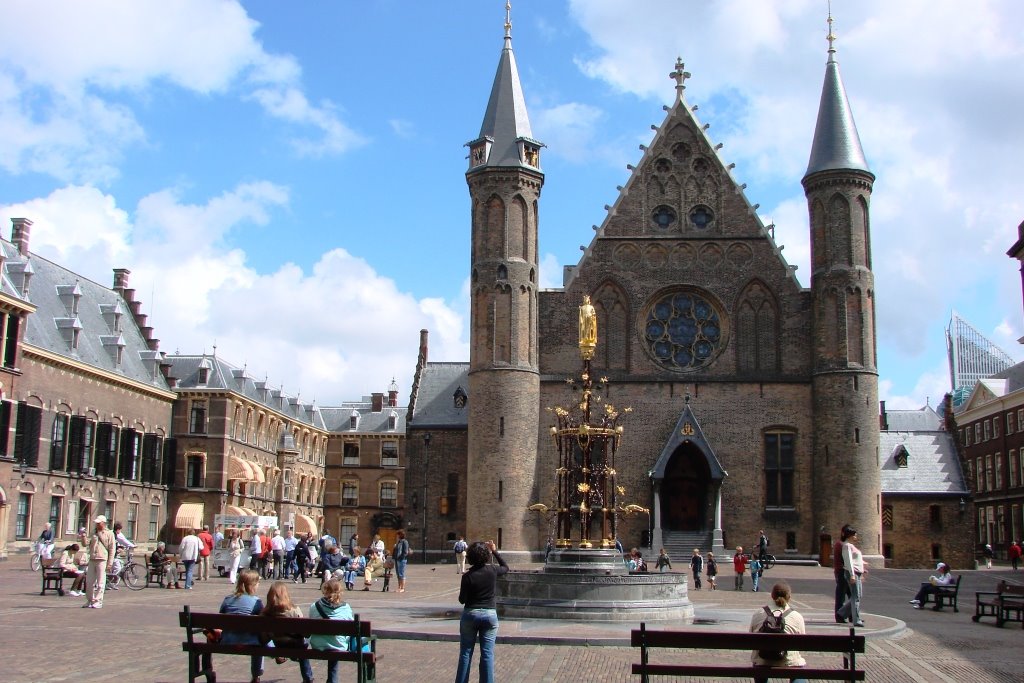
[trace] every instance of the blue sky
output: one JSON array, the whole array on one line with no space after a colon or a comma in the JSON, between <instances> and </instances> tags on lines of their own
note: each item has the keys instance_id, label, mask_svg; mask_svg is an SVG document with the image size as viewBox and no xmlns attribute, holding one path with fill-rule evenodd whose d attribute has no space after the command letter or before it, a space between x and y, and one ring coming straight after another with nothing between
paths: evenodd
<instances>
[{"instance_id":1,"label":"blue sky","mask_svg":"<svg viewBox=\"0 0 1024 683\"><path fill-rule=\"evenodd\" d=\"M291 393L327 405L385 389L393 376L407 398L421 327L431 330L431 360L468 360L469 207L464 143L477 136L503 39L504 1L454 0L449 2L283 3L208 0L38 3L9 0L0 5L0 216L9 239L9 217L33 219L32 250L109 285L114 267L126 267L166 352L213 351ZM1024 215L1021 112L1024 108L1024 7L1012 0L971 2L833 2L841 68L869 163L877 176L871 209L882 397L895 407L917 407L948 390L943 329L953 308L1016 358L1023 329L1019 269L1005 254ZM641 152L675 92L668 76L678 55L692 74L685 94L751 199L808 285L807 215L800 180L805 170L826 58L825 1L743 2L568 0L516 0L512 10L514 45L535 137L546 143L540 231L542 285L559 286L562 266L576 262Z\"/></svg>"}]
</instances>

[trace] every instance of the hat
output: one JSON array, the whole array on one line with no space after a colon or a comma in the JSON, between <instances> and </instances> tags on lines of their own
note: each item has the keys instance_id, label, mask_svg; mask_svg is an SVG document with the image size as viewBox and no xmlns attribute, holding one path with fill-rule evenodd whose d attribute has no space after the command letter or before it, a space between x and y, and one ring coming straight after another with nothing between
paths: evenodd
<instances>
[{"instance_id":1,"label":"hat","mask_svg":"<svg viewBox=\"0 0 1024 683\"><path fill-rule=\"evenodd\" d=\"M945 565L946 567L945 563L941 562L939 562L936 566L936 570L938 571L942 569Z\"/></svg>"},{"instance_id":2,"label":"hat","mask_svg":"<svg viewBox=\"0 0 1024 683\"><path fill-rule=\"evenodd\" d=\"M93 521L95 524L102 523L106 524L107 522L107 518L103 515L98 515Z\"/></svg>"}]
</instances>

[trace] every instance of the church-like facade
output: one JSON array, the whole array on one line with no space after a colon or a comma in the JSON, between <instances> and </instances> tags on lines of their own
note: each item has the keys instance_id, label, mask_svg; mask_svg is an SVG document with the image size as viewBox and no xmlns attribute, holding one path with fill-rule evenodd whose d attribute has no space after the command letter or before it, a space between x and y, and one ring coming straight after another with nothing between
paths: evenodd
<instances>
[{"instance_id":1,"label":"church-like facade","mask_svg":"<svg viewBox=\"0 0 1024 683\"><path fill-rule=\"evenodd\" d=\"M550 431L555 417L546 409L576 401L565 380L580 373L577 333L578 306L589 295L597 314L599 338L592 368L608 381L608 401L631 408L616 459L619 499L650 511L619 518L618 537L625 546L731 548L750 545L764 528L776 554L816 555L846 522L857 527L865 555L881 555L878 387L869 204L874 177L866 162L830 40L817 122L803 185L811 218L811 287L803 287L686 101L683 64L676 62L674 102L578 263L565 269L563 287L544 291L538 287L538 223L543 211L543 144L533 137L512 46L510 22L506 22L504 44L480 132L471 143L466 175L471 201L471 349L468 367L429 363L424 333L409 411L410 486L423 485L425 502L441 496L442 505L428 504L427 547L442 547L456 529L470 538L492 538L508 551L537 551L553 533L550 507L555 499L557 457ZM444 458L436 451L443 436Z\"/></svg>"}]
</instances>

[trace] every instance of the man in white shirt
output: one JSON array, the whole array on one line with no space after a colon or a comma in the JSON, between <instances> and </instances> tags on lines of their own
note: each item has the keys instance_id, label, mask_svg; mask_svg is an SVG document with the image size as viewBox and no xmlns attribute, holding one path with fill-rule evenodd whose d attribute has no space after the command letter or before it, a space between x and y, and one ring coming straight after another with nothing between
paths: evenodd
<instances>
[{"instance_id":1,"label":"man in white shirt","mask_svg":"<svg viewBox=\"0 0 1024 683\"><path fill-rule=\"evenodd\" d=\"M258 571L262 577L265 564L264 553L269 550L269 546L264 547L266 540L264 536L265 532L262 528L252 537L250 551L251 556L250 563L250 569Z\"/></svg>"},{"instance_id":2,"label":"man in white shirt","mask_svg":"<svg viewBox=\"0 0 1024 683\"><path fill-rule=\"evenodd\" d=\"M193 572L194 566L199 557L200 548L201 542L193 529L188 529L187 533L180 543L179 550L179 556L185 568L185 590L191 590L193 582Z\"/></svg>"},{"instance_id":3,"label":"man in white shirt","mask_svg":"<svg viewBox=\"0 0 1024 683\"><path fill-rule=\"evenodd\" d=\"M298 541L295 537L292 529L288 529L284 540L285 558L283 577L286 579L297 573L297 569L295 557L295 551Z\"/></svg>"},{"instance_id":4,"label":"man in white shirt","mask_svg":"<svg viewBox=\"0 0 1024 683\"><path fill-rule=\"evenodd\" d=\"M280 535L279 530L275 529L271 540L271 545L273 561L273 578L278 579L282 578L285 550L285 541Z\"/></svg>"}]
</instances>

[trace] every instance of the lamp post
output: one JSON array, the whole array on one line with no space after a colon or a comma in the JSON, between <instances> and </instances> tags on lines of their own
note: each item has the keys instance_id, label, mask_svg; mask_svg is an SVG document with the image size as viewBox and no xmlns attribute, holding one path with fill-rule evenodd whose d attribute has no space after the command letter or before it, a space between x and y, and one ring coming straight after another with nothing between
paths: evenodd
<instances>
[{"instance_id":1,"label":"lamp post","mask_svg":"<svg viewBox=\"0 0 1024 683\"><path fill-rule=\"evenodd\" d=\"M427 525L427 504L429 457L429 447L432 435L428 432L423 435L424 449L423 484L422 500L421 500L423 516L421 531L421 555L422 563L426 565L426 547Z\"/></svg>"}]
</instances>

